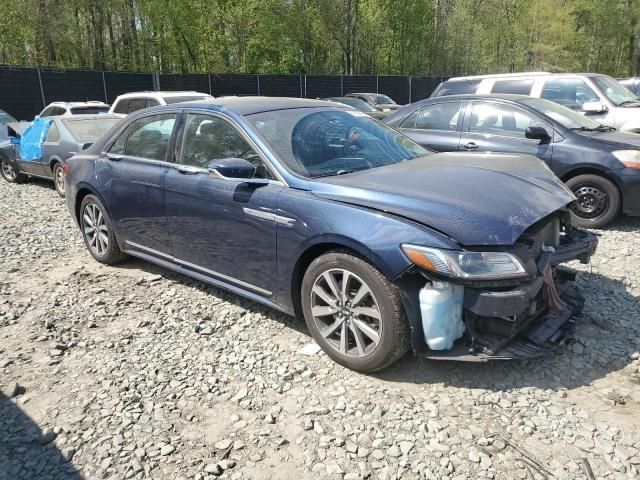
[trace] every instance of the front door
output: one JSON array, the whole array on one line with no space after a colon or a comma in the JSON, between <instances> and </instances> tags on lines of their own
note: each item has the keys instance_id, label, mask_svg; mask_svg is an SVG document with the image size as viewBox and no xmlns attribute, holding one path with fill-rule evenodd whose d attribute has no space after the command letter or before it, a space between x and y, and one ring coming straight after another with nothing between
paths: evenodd
<instances>
[{"instance_id":1,"label":"front door","mask_svg":"<svg viewBox=\"0 0 640 480\"><path fill-rule=\"evenodd\" d=\"M400 126L401 131L417 143L428 149L439 152L458 151L461 133L459 128L462 124L461 112L463 104L462 100L444 101L424 106L405 119Z\"/></svg>"},{"instance_id":2,"label":"front door","mask_svg":"<svg viewBox=\"0 0 640 480\"><path fill-rule=\"evenodd\" d=\"M160 257L170 257L172 253L167 222L165 198L165 180L171 165L172 138L178 118L178 113L160 113L145 116L132 122L111 146L101 161L97 170L98 180L108 196L107 203L111 207L110 215L120 239L127 250L136 250Z\"/></svg>"},{"instance_id":3,"label":"front door","mask_svg":"<svg viewBox=\"0 0 640 480\"><path fill-rule=\"evenodd\" d=\"M210 161L226 158L244 158L256 166L256 178L274 180L272 173L256 150L236 127L223 118L210 114L188 113L176 166L166 175L167 210L175 259L185 267L224 282L268 296L273 292L276 276L276 212L278 195L284 187L281 182L273 181L255 184L239 179L221 179L211 175L207 167Z\"/></svg>"},{"instance_id":4,"label":"front door","mask_svg":"<svg viewBox=\"0 0 640 480\"><path fill-rule=\"evenodd\" d=\"M528 112L510 104L487 101L474 101L469 107L470 114L466 118L460 142L461 151L522 153L536 156L550 164L552 159L552 146L553 128L549 125ZM525 128L539 126L545 128L550 135L550 139L542 141L525 137Z\"/></svg>"}]
</instances>

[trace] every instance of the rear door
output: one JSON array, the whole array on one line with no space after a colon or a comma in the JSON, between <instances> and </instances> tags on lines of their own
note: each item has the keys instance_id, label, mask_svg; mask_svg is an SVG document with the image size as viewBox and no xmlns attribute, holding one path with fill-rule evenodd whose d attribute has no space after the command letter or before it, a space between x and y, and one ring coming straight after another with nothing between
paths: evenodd
<instances>
[{"instance_id":1,"label":"rear door","mask_svg":"<svg viewBox=\"0 0 640 480\"><path fill-rule=\"evenodd\" d=\"M400 125L400 130L416 142L428 149L440 152L455 151L459 149L462 122L463 100L456 100L448 101L443 97L442 102L430 103L423 106L404 120Z\"/></svg>"},{"instance_id":2,"label":"rear door","mask_svg":"<svg viewBox=\"0 0 640 480\"><path fill-rule=\"evenodd\" d=\"M97 171L98 180L106 194L111 216L121 240L126 244L124 248L136 250L161 258L172 254L166 211L165 196L165 181L173 159L172 152L173 138L179 116L179 112L164 112L142 116L133 121L108 148L98 166Z\"/></svg>"},{"instance_id":3,"label":"rear door","mask_svg":"<svg viewBox=\"0 0 640 480\"><path fill-rule=\"evenodd\" d=\"M486 100L471 101L468 107L460 142L460 149L464 151L524 153L534 155L549 163L552 159L554 129L550 125L533 114L510 103L504 103ZM545 128L550 136L550 140L544 141L525 138L525 128L539 126Z\"/></svg>"}]
</instances>

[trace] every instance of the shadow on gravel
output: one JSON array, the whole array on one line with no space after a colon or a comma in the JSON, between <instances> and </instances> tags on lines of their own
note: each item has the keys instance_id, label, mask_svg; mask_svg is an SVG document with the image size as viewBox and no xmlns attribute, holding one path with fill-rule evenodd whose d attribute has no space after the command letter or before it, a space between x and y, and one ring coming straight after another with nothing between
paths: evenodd
<instances>
[{"instance_id":1,"label":"shadow on gravel","mask_svg":"<svg viewBox=\"0 0 640 480\"><path fill-rule=\"evenodd\" d=\"M83 480L81 474L71 465L52 441L51 432L43 432L33 420L28 416L10 399L0 393L0 480ZM68 456L72 452L66 452Z\"/></svg>"}]
</instances>

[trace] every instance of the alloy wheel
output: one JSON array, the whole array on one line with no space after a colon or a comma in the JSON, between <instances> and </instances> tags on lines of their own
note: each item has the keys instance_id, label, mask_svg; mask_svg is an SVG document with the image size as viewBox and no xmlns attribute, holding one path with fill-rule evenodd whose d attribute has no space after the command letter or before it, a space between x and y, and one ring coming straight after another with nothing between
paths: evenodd
<instances>
[{"instance_id":1,"label":"alloy wheel","mask_svg":"<svg viewBox=\"0 0 640 480\"><path fill-rule=\"evenodd\" d=\"M6 160L2 160L2 171L5 177L11 180L15 180L17 177L17 173L13 166L9 164Z\"/></svg>"},{"instance_id":2,"label":"alloy wheel","mask_svg":"<svg viewBox=\"0 0 640 480\"><path fill-rule=\"evenodd\" d=\"M607 194L603 190L593 185L585 184L583 185L578 185L574 192L573 192L577 199L571 206L571 210L578 216L583 218L590 219L598 217L604 213L607 209L609 201Z\"/></svg>"},{"instance_id":3,"label":"alloy wheel","mask_svg":"<svg viewBox=\"0 0 640 480\"><path fill-rule=\"evenodd\" d=\"M61 165L57 165L54 169L54 180L57 191L61 194L64 194L65 190L65 183L64 170Z\"/></svg>"},{"instance_id":4,"label":"alloy wheel","mask_svg":"<svg viewBox=\"0 0 640 480\"><path fill-rule=\"evenodd\" d=\"M84 207L83 218L83 231L89 248L98 256L104 256L109 248L109 231L106 223L105 218L100 209L95 203L89 203Z\"/></svg>"},{"instance_id":5,"label":"alloy wheel","mask_svg":"<svg viewBox=\"0 0 640 480\"><path fill-rule=\"evenodd\" d=\"M311 293L311 311L313 319L320 334L332 348L341 354L351 357L360 358L371 354L376 348L380 342L382 334L382 319L380 309L371 288L359 277L349 270L343 269L332 269L324 272L315 280Z\"/></svg>"}]
</instances>

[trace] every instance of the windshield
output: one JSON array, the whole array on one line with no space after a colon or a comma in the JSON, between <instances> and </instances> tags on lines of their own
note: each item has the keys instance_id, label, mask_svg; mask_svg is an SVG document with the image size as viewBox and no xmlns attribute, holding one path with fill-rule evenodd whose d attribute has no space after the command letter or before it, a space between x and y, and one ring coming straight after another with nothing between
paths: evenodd
<instances>
[{"instance_id":1,"label":"windshield","mask_svg":"<svg viewBox=\"0 0 640 480\"><path fill-rule=\"evenodd\" d=\"M120 118L97 118L95 119L72 119L64 120L65 125L76 139L80 143L94 143L103 136L106 132L120 121Z\"/></svg>"},{"instance_id":2,"label":"windshield","mask_svg":"<svg viewBox=\"0 0 640 480\"><path fill-rule=\"evenodd\" d=\"M385 95L377 95L373 97L375 105L388 104L395 104L395 101L393 100L389 97Z\"/></svg>"},{"instance_id":3,"label":"windshield","mask_svg":"<svg viewBox=\"0 0 640 480\"><path fill-rule=\"evenodd\" d=\"M582 128L589 129L594 129L599 127L600 123L593 120L569 108L548 100L533 98L520 99L520 102L533 108L537 111L551 118L566 128L571 129L578 129Z\"/></svg>"},{"instance_id":4,"label":"windshield","mask_svg":"<svg viewBox=\"0 0 640 480\"><path fill-rule=\"evenodd\" d=\"M266 112L250 115L246 117L260 135L290 170L302 176L311 178L336 175L383 166L417 158L428 154L429 152L393 129L374 120L364 113L356 110L340 110L331 108L317 107Z\"/></svg>"},{"instance_id":5,"label":"windshield","mask_svg":"<svg viewBox=\"0 0 640 480\"><path fill-rule=\"evenodd\" d=\"M590 78L594 83L609 100L617 106L624 104L635 103L640 102L640 99L628 89L612 78L608 76L595 76Z\"/></svg>"},{"instance_id":6,"label":"windshield","mask_svg":"<svg viewBox=\"0 0 640 480\"><path fill-rule=\"evenodd\" d=\"M376 109L366 102L362 100L357 98L343 97L338 97L330 99L353 107L364 112L377 112L377 109Z\"/></svg>"},{"instance_id":7,"label":"windshield","mask_svg":"<svg viewBox=\"0 0 640 480\"><path fill-rule=\"evenodd\" d=\"M13 122L17 122L18 121L5 112L0 111L0 124L5 124Z\"/></svg>"},{"instance_id":8,"label":"windshield","mask_svg":"<svg viewBox=\"0 0 640 480\"><path fill-rule=\"evenodd\" d=\"M184 95L182 96L163 97L164 101L168 104L172 104L176 103L187 102L207 100L211 98L209 95L187 96Z\"/></svg>"}]
</instances>

